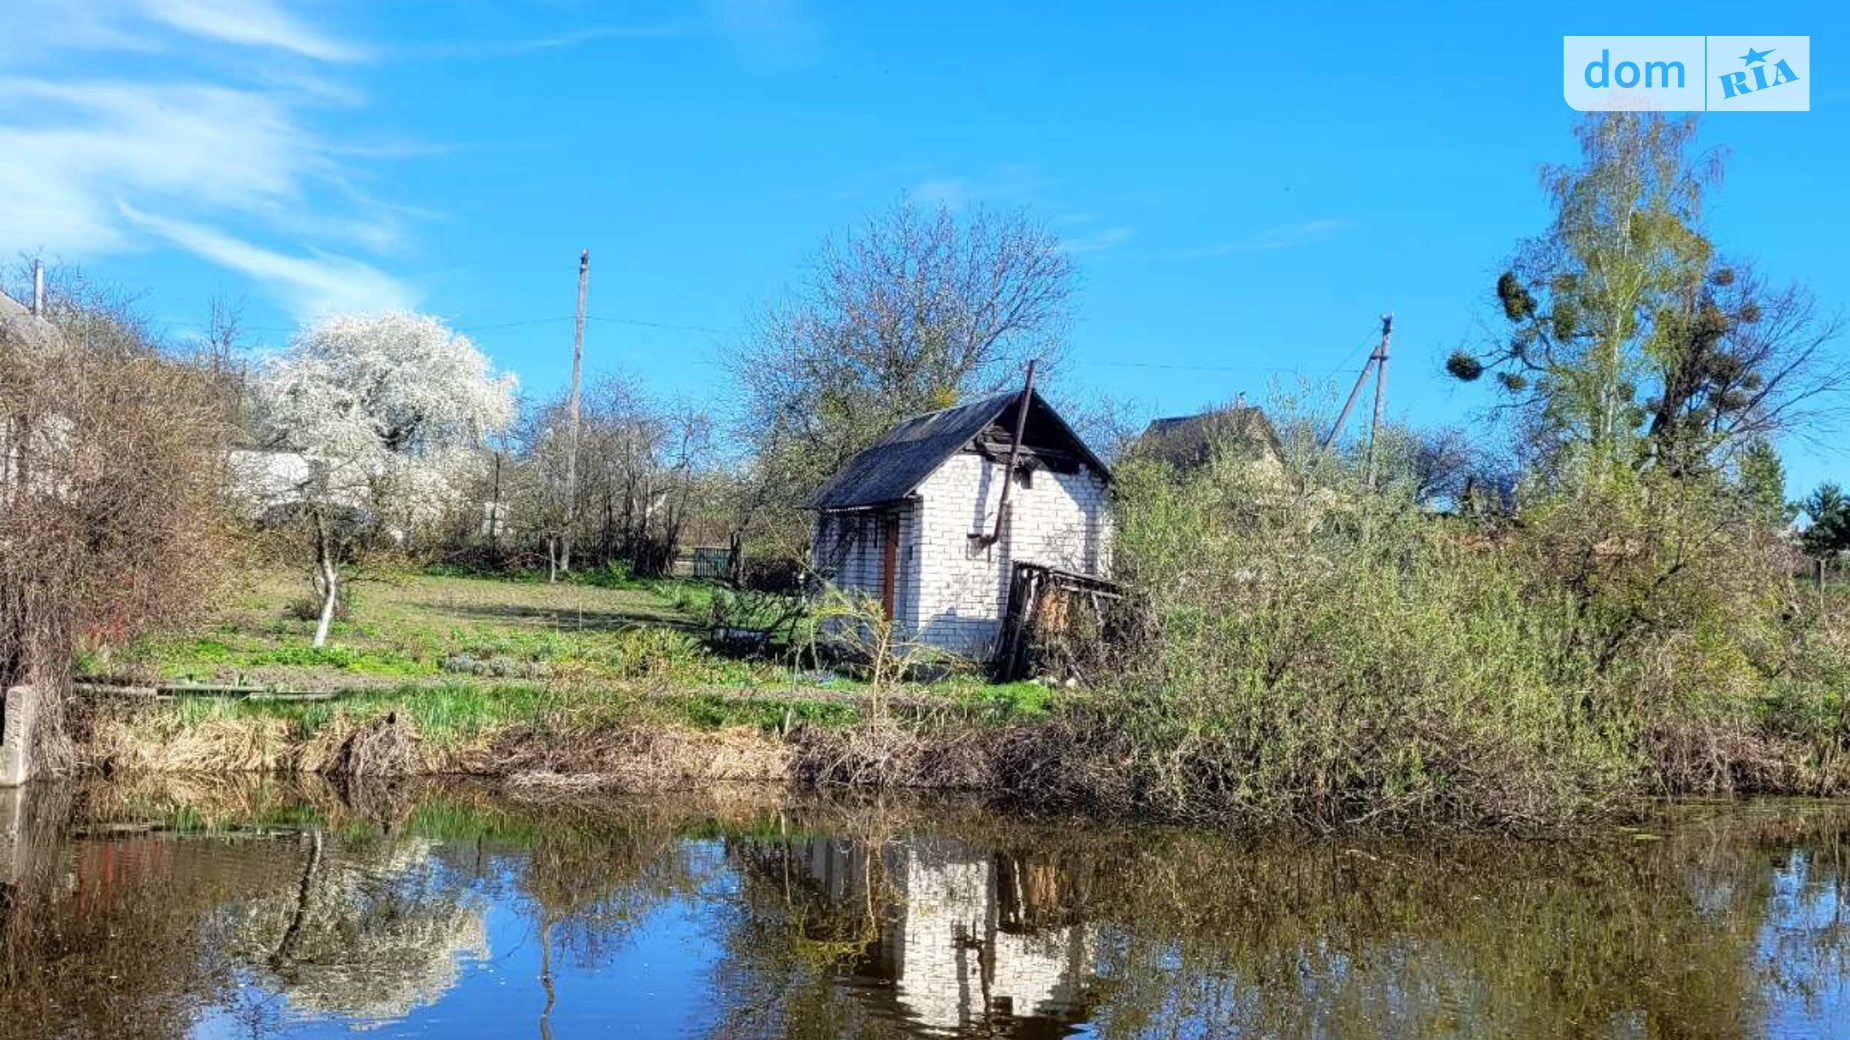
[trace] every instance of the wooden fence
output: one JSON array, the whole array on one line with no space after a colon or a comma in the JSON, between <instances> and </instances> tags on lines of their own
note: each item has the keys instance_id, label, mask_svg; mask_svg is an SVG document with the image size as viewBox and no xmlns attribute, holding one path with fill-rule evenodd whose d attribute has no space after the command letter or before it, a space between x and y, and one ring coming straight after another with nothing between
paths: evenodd
<instances>
[{"instance_id":1,"label":"wooden fence","mask_svg":"<svg viewBox=\"0 0 1850 1040\"><path fill-rule=\"evenodd\" d=\"M1052 675L1059 678L1086 678L1076 674L1107 634L1123 596L1119 587L1102 579L1030 563L1016 563L1012 571L1007 605L993 666L997 680L1007 682L1038 675Z\"/></svg>"}]
</instances>

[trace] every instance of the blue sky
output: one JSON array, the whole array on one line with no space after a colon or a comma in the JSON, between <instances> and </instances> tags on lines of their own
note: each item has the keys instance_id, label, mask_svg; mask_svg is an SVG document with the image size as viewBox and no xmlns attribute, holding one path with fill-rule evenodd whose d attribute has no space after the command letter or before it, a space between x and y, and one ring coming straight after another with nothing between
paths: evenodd
<instances>
[{"instance_id":1,"label":"blue sky","mask_svg":"<svg viewBox=\"0 0 1850 1040\"><path fill-rule=\"evenodd\" d=\"M1145 413L1178 413L1297 377L1347 384L1385 309L1398 316L1389 410L1422 422L1475 422L1488 391L1447 384L1438 362L1488 327L1487 289L1513 244L1547 220L1535 167L1573 157L1559 74L1562 34L1810 34L1813 112L1709 116L1703 138L1731 153L1727 181L1709 213L1716 240L1776 276L1804 279L1830 308L1850 306L1850 71L1841 46L1849 16L1838 4L1388 4L828 3L789 0L635 3L546 0L9 0L0 71L0 254L41 250L142 293L144 310L177 337L197 330L210 294L248 295L247 321L260 341L280 342L295 322L329 308L417 307L449 318L537 394L558 388L568 370L577 250L593 251L588 366L626 370L666 395L720 401L726 391L713 357L747 312L785 289L821 238L908 192L929 202L1032 206L1073 249L1084 276L1063 391L1133 400ZM1817 442L1786 445L1794 494L1829 475L1850 480L1850 452Z\"/></svg>"}]
</instances>

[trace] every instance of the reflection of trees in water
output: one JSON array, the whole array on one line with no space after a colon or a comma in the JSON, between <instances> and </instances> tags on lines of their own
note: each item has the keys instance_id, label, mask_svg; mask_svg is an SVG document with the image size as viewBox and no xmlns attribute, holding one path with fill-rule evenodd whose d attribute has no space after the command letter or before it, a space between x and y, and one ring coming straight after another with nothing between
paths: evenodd
<instances>
[{"instance_id":1,"label":"reflection of trees in water","mask_svg":"<svg viewBox=\"0 0 1850 1040\"><path fill-rule=\"evenodd\" d=\"M619 819L615 820L581 820L543 829L525 854L518 884L551 936L550 949L583 968L597 967L616 954L650 913L677 896L690 894L700 885L700 870L671 822Z\"/></svg>"},{"instance_id":2,"label":"reflection of trees in water","mask_svg":"<svg viewBox=\"0 0 1850 1040\"><path fill-rule=\"evenodd\" d=\"M460 797L397 813L386 834L324 810L318 826L297 807L246 806L235 819L267 821L262 829L174 839L88 825L85 841L68 839L64 809L47 799L26 827L29 853L14 885L0 886L0 1035L184 1036L204 1006L249 1009L231 985L241 977L288 998L289 1008L369 1020L393 1017L455 985L460 963L484 950L480 911L490 900L522 910L546 933L545 960L600 968L666 903L700 899L722 950L710 977L713 1037L903 1037L942 1028L969 1036L1047 1036L1084 1017L1106 1038L1244 1035L1291 1037L1613 1036L1746 1037L1766 1034L1770 1015L1825 1013L1849 967L1846 810L1823 806L1730 812L1668 830L1663 840L1557 844L1506 842L1260 844L1177 832L1024 824L948 809L921 816L812 807L781 816L730 815L728 825L665 802L534 808ZM558 1004L580 1010L613 998L559 982ZM253 1035L288 1025L251 1015Z\"/></svg>"},{"instance_id":3,"label":"reflection of trees in water","mask_svg":"<svg viewBox=\"0 0 1850 1040\"><path fill-rule=\"evenodd\" d=\"M1098 1016L1101 1036L1165 1035L1174 1031L1285 1036L1758 1036L1764 1031L1767 985L1795 967L1759 957L1758 940L1778 909L1766 896L1783 872L1778 847L1843 848L1843 817L1788 830L1773 842L1736 820L1715 833L1701 827L1679 831L1669 841L1604 843L1601 847L1470 841L1439 848L1387 846L1262 849L1241 854L1216 841L1180 837L1141 859L1135 872L1103 872L1096 895L1115 921L1100 965L1108 995ZM1842 887L1841 869L1826 887Z\"/></svg>"},{"instance_id":4,"label":"reflection of trees in water","mask_svg":"<svg viewBox=\"0 0 1850 1040\"><path fill-rule=\"evenodd\" d=\"M464 962L488 956L483 902L469 893L465 883L431 856L432 842L409 838L346 841L313 829L300 840L301 874L296 884L226 905L212 914L207 929L220 934L233 956L248 966L253 982L282 996L299 1012L370 1021L392 1020L435 1001L456 984Z\"/></svg>"},{"instance_id":5,"label":"reflection of trees in water","mask_svg":"<svg viewBox=\"0 0 1850 1040\"><path fill-rule=\"evenodd\" d=\"M541 828L522 861L518 884L538 921L541 950L540 978L546 1002L539 1012L539 1030L543 1040L550 1040L550 1018L560 999L570 1000L576 995L557 991L553 961L558 954L582 968L594 968L610 962L653 911L678 897L692 897L701 885L701 873L672 821L654 817L590 817L568 812L554 815L547 826Z\"/></svg>"},{"instance_id":6,"label":"reflection of trees in water","mask_svg":"<svg viewBox=\"0 0 1850 1040\"><path fill-rule=\"evenodd\" d=\"M1257 845L1209 836L1102 828L1022 831L995 823L935 828L976 835L961 842L907 835L734 841L728 851L741 879L737 903L720 921L726 952L713 979L723 1015L711 1035L730 1037L896 1036L953 1024L961 1035L1027 1035L1062 1019L994 998L1030 988L1005 978L1003 961L1039 965L1081 951L1067 978L1087 982L1065 1015L1086 1015L1104 1037L1230 1036L1429 1037L1760 1036L1775 1000L1828 999L1848 968L1846 810L1782 808L1772 815L1733 813L1675 828L1667 839L1535 844L1509 841ZM948 908L937 946L953 961L962 945L977 956L928 977L960 982L937 990L909 985L904 945L931 937L934 928L908 929L907 912ZM992 880L994 934L968 912L966 896L985 872ZM1029 849L1020 855L970 856L981 848ZM1811 1005L1811 1014L1850 1015L1850 1009ZM1011 911L1007 899L1025 891L1035 896Z\"/></svg>"},{"instance_id":7,"label":"reflection of trees in water","mask_svg":"<svg viewBox=\"0 0 1850 1040\"><path fill-rule=\"evenodd\" d=\"M677 837L678 816L608 807L596 812L541 808L517 810L469 796L417 806L394 798L392 811L377 823L354 807L376 803L318 786L264 789L229 784L226 791L187 790L194 804L165 792L104 792L76 812L137 821L131 837L70 841L71 798L40 800L29 877L0 889L0 1036L54 1034L60 1022L76 1035L183 1036L205 1006L224 1006L255 1035L284 1028L290 1014L330 1015L357 1022L390 1020L435 1000L457 983L466 960L488 955L483 913L491 899L524 902L548 933L547 960L555 953L592 968L614 954L653 908L700 885L694 859ZM88 833L117 833L113 824L84 824ZM165 833L174 821L194 831Z\"/></svg>"},{"instance_id":8,"label":"reflection of trees in water","mask_svg":"<svg viewBox=\"0 0 1850 1040\"><path fill-rule=\"evenodd\" d=\"M41 1038L52 1036L151 1038L186 1036L202 1007L224 999L231 991L232 963L227 953L205 940L196 925L205 910L271 885L288 883L292 864L285 851L257 843L231 851L129 834L76 843L64 841L71 804L70 791L36 785L29 792L17 883L0 903L0 1036Z\"/></svg>"}]
</instances>

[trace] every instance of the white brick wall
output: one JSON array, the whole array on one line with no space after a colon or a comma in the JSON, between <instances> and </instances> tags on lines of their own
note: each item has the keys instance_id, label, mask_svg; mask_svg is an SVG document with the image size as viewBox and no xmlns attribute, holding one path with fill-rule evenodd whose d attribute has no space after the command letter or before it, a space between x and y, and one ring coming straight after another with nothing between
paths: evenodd
<instances>
[{"instance_id":1,"label":"white brick wall","mask_svg":"<svg viewBox=\"0 0 1850 1040\"><path fill-rule=\"evenodd\" d=\"M886 517L898 512L897 573L895 583L895 614L910 632L917 626L919 615L917 568L920 510L918 502L908 502L894 508L819 515L812 530L816 566L837 588L866 595L878 601L882 594L882 572Z\"/></svg>"},{"instance_id":2,"label":"white brick wall","mask_svg":"<svg viewBox=\"0 0 1850 1040\"><path fill-rule=\"evenodd\" d=\"M973 545L969 535L994 531L1004 465L970 452L953 455L920 485L914 500L901 506L894 611L907 630L928 644L974 659L987 660L1000 629L1013 562L1031 562L1102 577L1109 569L1108 489L1101 476L1088 467L1069 475L1037 469L1028 488L1017 484L1011 495L1012 522L999 541L985 549ZM819 515L813 532L817 566L841 588L880 597L884 518L890 510Z\"/></svg>"},{"instance_id":3,"label":"white brick wall","mask_svg":"<svg viewBox=\"0 0 1850 1040\"><path fill-rule=\"evenodd\" d=\"M1004 464L962 452L947 460L920 488L924 516L918 606L913 628L925 642L974 658L986 659L998 634L1013 562L1033 562L1088 574L1103 574L1109 562L1107 487L1098 474L1085 467L1075 475L1036 471L1030 488L1017 485L1011 495L1011 523L998 542L986 548L973 545L968 535L994 531Z\"/></svg>"}]
</instances>

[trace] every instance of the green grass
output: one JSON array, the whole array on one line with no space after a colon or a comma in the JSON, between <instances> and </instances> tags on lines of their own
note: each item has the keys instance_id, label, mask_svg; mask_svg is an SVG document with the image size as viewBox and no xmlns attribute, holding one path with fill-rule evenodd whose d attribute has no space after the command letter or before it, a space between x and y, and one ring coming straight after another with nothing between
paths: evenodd
<instances>
[{"instance_id":1,"label":"green grass","mask_svg":"<svg viewBox=\"0 0 1850 1040\"><path fill-rule=\"evenodd\" d=\"M256 573L245 591L197 631L139 643L127 653L93 655L81 663L87 675L128 675L144 681L331 693L332 699L315 701L209 696L182 697L163 711L157 733L255 717L286 720L294 739L308 741L338 715L361 722L397 711L432 746L456 749L500 732L577 733L602 726L647 723L711 730L742 726L780 734L799 726L838 727L864 720L863 681L766 660L743 660L709 649L697 620L724 591L702 582L640 582L613 571L594 580L552 584L526 576L488 578L458 574L404 573L354 584L348 619L336 623L328 646L311 647L312 624L290 610L303 588L292 574ZM978 677L964 675L902 690L895 709L942 722L989 725L1033 720L1050 715L1063 692L1031 683L991 686Z\"/></svg>"},{"instance_id":2,"label":"green grass","mask_svg":"<svg viewBox=\"0 0 1850 1040\"><path fill-rule=\"evenodd\" d=\"M523 680L577 688L647 681L676 686L760 686L787 680L787 670L769 664L739 661L709 652L699 638L694 613L676 606L677 597L690 602L675 583L587 582L553 585L527 580L405 573L354 585L349 620L336 622L327 647L311 647L312 622L290 616L289 606L302 590L287 574L257 574L242 597L222 611L205 632L143 642L110 660L92 655L79 663L86 675L126 669L160 681L252 685L321 690L393 686L408 678L438 683Z\"/></svg>"}]
</instances>

